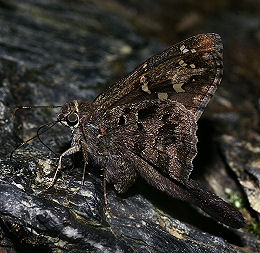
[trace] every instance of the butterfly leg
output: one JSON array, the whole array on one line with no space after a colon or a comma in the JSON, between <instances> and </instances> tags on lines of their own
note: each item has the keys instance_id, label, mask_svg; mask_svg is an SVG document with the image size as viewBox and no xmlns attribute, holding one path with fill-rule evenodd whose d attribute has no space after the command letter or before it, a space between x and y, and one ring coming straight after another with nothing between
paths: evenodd
<instances>
[{"instance_id":1,"label":"butterfly leg","mask_svg":"<svg viewBox=\"0 0 260 253\"><path fill-rule=\"evenodd\" d=\"M80 151L81 147L82 146L78 143L74 146L73 146L64 152L63 152L59 158L59 161L58 166L56 170L53 178L50 185L47 188L47 190L51 188L54 184L57 178L57 175L59 171L61 168L62 158L65 156L67 156L75 153L79 151Z\"/></svg>"},{"instance_id":2,"label":"butterfly leg","mask_svg":"<svg viewBox=\"0 0 260 253\"><path fill-rule=\"evenodd\" d=\"M87 166L89 159L87 145L85 142L81 142L81 146L83 158L84 163L83 172L81 184L81 188L84 184L85 177L86 167ZM80 145L77 143L79 143L78 139L76 142L73 142L77 145Z\"/></svg>"},{"instance_id":3,"label":"butterfly leg","mask_svg":"<svg viewBox=\"0 0 260 253\"><path fill-rule=\"evenodd\" d=\"M81 183L81 187L84 186L85 175L87 163L84 163L83 171Z\"/></svg>"},{"instance_id":4,"label":"butterfly leg","mask_svg":"<svg viewBox=\"0 0 260 253\"><path fill-rule=\"evenodd\" d=\"M108 202L107 197L106 184L106 180L107 180L106 176L106 172L104 169L103 180L103 184L104 192L104 196L105 206L107 210Z\"/></svg>"},{"instance_id":5,"label":"butterfly leg","mask_svg":"<svg viewBox=\"0 0 260 253\"><path fill-rule=\"evenodd\" d=\"M126 192L129 187L135 182L136 178L137 175L135 170L131 166L126 163L122 164L122 161L118 160L117 159L113 160L108 159L106 164L108 165L109 163L109 166L104 166L104 180L103 184L104 188L104 192L105 212L107 216L107 217L111 217L113 215L110 209L108 200L106 187L107 183L108 182L112 183L117 192L122 193Z\"/></svg>"}]
</instances>

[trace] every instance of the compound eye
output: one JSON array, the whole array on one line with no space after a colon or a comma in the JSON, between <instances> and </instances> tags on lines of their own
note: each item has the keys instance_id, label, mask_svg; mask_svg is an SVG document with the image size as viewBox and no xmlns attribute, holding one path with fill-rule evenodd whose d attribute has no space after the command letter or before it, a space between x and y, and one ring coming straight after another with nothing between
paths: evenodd
<instances>
[{"instance_id":1,"label":"compound eye","mask_svg":"<svg viewBox=\"0 0 260 253\"><path fill-rule=\"evenodd\" d=\"M66 117L66 121L69 126L75 126L78 122L79 121L78 114L74 112L75 113L71 113Z\"/></svg>"}]
</instances>

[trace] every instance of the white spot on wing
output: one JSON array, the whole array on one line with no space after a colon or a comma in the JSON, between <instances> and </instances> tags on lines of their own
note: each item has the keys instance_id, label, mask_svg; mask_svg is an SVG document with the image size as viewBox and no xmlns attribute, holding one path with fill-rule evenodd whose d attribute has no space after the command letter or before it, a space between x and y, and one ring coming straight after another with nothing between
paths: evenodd
<instances>
[{"instance_id":1,"label":"white spot on wing","mask_svg":"<svg viewBox=\"0 0 260 253\"><path fill-rule=\"evenodd\" d=\"M148 84L146 83L145 82L142 86L142 90L147 93L150 94L151 94L151 92L148 87Z\"/></svg>"},{"instance_id":2,"label":"white spot on wing","mask_svg":"<svg viewBox=\"0 0 260 253\"><path fill-rule=\"evenodd\" d=\"M183 51L185 49L185 45L183 45L180 47L180 51Z\"/></svg>"},{"instance_id":3,"label":"white spot on wing","mask_svg":"<svg viewBox=\"0 0 260 253\"><path fill-rule=\"evenodd\" d=\"M179 63L179 65L183 67L187 66L187 64L182 60L180 60Z\"/></svg>"},{"instance_id":4,"label":"white spot on wing","mask_svg":"<svg viewBox=\"0 0 260 253\"><path fill-rule=\"evenodd\" d=\"M183 90L181 86L185 83L175 83L174 85L173 83L173 88L177 93L184 92L185 92L184 88Z\"/></svg>"},{"instance_id":5,"label":"white spot on wing","mask_svg":"<svg viewBox=\"0 0 260 253\"><path fill-rule=\"evenodd\" d=\"M149 89L147 80L145 76L143 76L140 78L140 82L142 83L141 89L142 88L143 91L149 94L151 94L151 91Z\"/></svg>"},{"instance_id":6,"label":"white spot on wing","mask_svg":"<svg viewBox=\"0 0 260 253\"><path fill-rule=\"evenodd\" d=\"M190 64L190 67L194 69L195 68L195 64Z\"/></svg>"},{"instance_id":7,"label":"white spot on wing","mask_svg":"<svg viewBox=\"0 0 260 253\"><path fill-rule=\"evenodd\" d=\"M159 100L164 101L168 99L168 94L166 93L158 93L157 95Z\"/></svg>"},{"instance_id":8,"label":"white spot on wing","mask_svg":"<svg viewBox=\"0 0 260 253\"><path fill-rule=\"evenodd\" d=\"M180 50L183 54L189 52L189 49L186 48L185 45L182 45L180 48Z\"/></svg>"}]
</instances>

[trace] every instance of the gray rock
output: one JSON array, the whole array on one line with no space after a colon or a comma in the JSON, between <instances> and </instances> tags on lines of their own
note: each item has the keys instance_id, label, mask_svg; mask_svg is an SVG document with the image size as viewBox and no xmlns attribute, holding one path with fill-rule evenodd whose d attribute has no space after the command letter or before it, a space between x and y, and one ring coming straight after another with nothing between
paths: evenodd
<instances>
[{"instance_id":1,"label":"gray rock","mask_svg":"<svg viewBox=\"0 0 260 253\"><path fill-rule=\"evenodd\" d=\"M126 1L122 3L114 1L49 1L12 0L0 3L0 125L0 141L1 147L0 156L0 252L21 252L25 250L37 250L43 252L211 252L243 252L243 247L252 252L259 252L259 243L254 235L250 234L245 230L236 231L218 224L193 207L164 195L143 182L137 182L126 195L117 194L111 185L107 186L107 206L104 199L102 171L98 171L94 168L88 167L83 187L81 183L82 173L81 155L65 159L63 163L64 170L60 174L53 188L45 191L51 180L58 162L58 155L69 146L70 134L66 128L56 125L41 135L41 138L54 153L36 139L15 150L10 161L9 156L13 149L27 139L35 136L39 126L55 120L57 111L49 108L41 109L17 110L14 119L11 114L17 105L29 106L34 105L61 105L73 99L92 100L110 83L114 82L121 75L129 72L146 58L161 50L163 46L137 32L137 28L143 32L148 26L148 21L153 19L153 13L148 11L147 2ZM159 1L151 5L150 11L157 11L159 6L166 8ZM141 5L146 17L136 15ZM187 27L187 20L182 20L178 27ZM149 29L158 29L154 19ZM218 152L213 151L214 155L218 156ZM211 111L216 112L213 105Z\"/></svg>"}]
</instances>

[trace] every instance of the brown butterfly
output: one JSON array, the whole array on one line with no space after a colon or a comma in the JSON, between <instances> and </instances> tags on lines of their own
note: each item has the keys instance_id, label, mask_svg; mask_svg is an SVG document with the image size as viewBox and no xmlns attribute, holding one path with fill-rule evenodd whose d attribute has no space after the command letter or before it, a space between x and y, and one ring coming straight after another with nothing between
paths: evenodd
<instances>
[{"instance_id":1,"label":"brown butterfly","mask_svg":"<svg viewBox=\"0 0 260 253\"><path fill-rule=\"evenodd\" d=\"M196 145L197 141L196 133L197 129L197 122L206 106L216 90L221 80L223 68L223 49L220 36L216 34L202 34L190 38L181 42L150 58L124 78L120 80L100 95L92 102L79 101L75 100L65 104L62 108L57 120L71 128L72 136L71 147L60 156L59 163L54 179L54 181L61 166L62 157L81 151L83 155L85 167L89 162L98 167L103 168L108 182L112 183L118 192L123 193L135 182L136 178L140 176L153 186L175 198L195 204L218 221L235 228L243 227L244 223L243 217L239 211L211 192L199 186L197 182L188 178L193 168L192 162L197 153Z\"/></svg>"}]
</instances>

